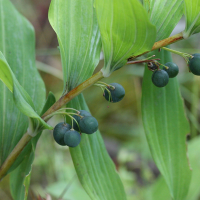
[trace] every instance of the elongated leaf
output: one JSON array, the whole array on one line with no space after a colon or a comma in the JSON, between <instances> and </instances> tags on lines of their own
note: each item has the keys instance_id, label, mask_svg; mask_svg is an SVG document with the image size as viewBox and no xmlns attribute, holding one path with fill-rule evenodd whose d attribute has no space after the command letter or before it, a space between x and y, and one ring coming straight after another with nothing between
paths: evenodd
<instances>
[{"instance_id":1,"label":"elongated leaf","mask_svg":"<svg viewBox=\"0 0 200 200\"><path fill-rule=\"evenodd\" d=\"M66 84L66 93L72 89L84 81L91 76L95 68L99 61L100 54L101 48L100 35L94 10L93 5L93 0L84 0L86 1L78 0L52 0L49 11L49 20L51 25L55 31L57 35L59 43L61 56L62 60L62 65L64 77L64 84Z\"/></svg>"},{"instance_id":2,"label":"elongated leaf","mask_svg":"<svg viewBox=\"0 0 200 200\"><path fill-rule=\"evenodd\" d=\"M128 57L138 55L147 51L150 51L155 41L156 35L156 30L154 26L150 22L147 14L141 3L137 0L99 0L95 0L95 7L97 15L98 22L100 29L104 55L104 67L102 71L105 77L109 76L114 70L118 69L124 65L127 61Z\"/></svg>"},{"instance_id":3,"label":"elongated leaf","mask_svg":"<svg viewBox=\"0 0 200 200\"><path fill-rule=\"evenodd\" d=\"M27 20L18 13L9 0L0 0L0 50L5 57L4 59L1 54L1 61L0 73L2 79L4 80L5 84L0 81L0 112L1 116L0 125L0 144L1 148L0 155L0 167L23 135L27 131L28 125L28 117L21 113L14 103L13 94L7 89L6 84L11 91L14 84L12 82L13 78L9 72L10 72L9 68L2 68L2 63L5 64L5 59L7 62L20 85L24 88L26 99L31 105L30 98L34 105L30 106L35 108L36 113L40 113L45 101L45 93L46 95L44 84L35 67L35 41L33 28ZM38 136L32 140L23 150L8 172L10 172L20 165L22 161L27 159L36 144L39 134ZM23 186L19 180L13 179L12 184L18 184L18 189L22 188ZM2 69L7 69L7 79L2 78L3 75ZM16 190L12 192L13 196L16 196ZM31 165L31 163L27 163L27 166Z\"/></svg>"},{"instance_id":4,"label":"elongated leaf","mask_svg":"<svg viewBox=\"0 0 200 200\"><path fill-rule=\"evenodd\" d=\"M29 185L30 183L31 170L31 166L30 163L32 163L34 159L34 152L31 150L20 165L11 173L10 178L10 186L11 192L13 199L18 200L22 200L27 199Z\"/></svg>"},{"instance_id":5,"label":"elongated leaf","mask_svg":"<svg viewBox=\"0 0 200 200\"><path fill-rule=\"evenodd\" d=\"M49 92L47 99L44 106L40 115L42 116L56 101L56 99L53 93L51 92Z\"/></svg>"},{"instance_id":6,"label":"elongated leaf","mask_svg":"<svg viewBox=\"0 0 200 200\"><path fill-rule=\"evenodd\" d=\"M200 32L200 1L198 0L184 0L185 4L184 5L185 10L186 26L184 33L184 37L186 38L193 34Z\"/></svg>"},{"instance_id":7,"label":"elongated leaf","mask_svg":"<svg viewBox=\"0 0 200 200\"><path fill-rule=\"evenodd\" d=\"M189 191L187 197L182 200L197 200L200 195L200 187L199 183L200 175L200 154L199 156L200 148L200 144L199 146L200 141L200 137L197 137L188 143L188 152L190 159L192 170L192 177L190 186ZM146 199L151 200L169 200L170 198L170 194L167 186L162 176L151 186L151 187L146 190Z\"/></svg>"},{"instance_id":8,"label":"elongated leaf","mask_svg":"<svg viewBox=\"0 0 200 200\"><path fill-rule=\"evenodd\" d=\"M144 6L149 14L149 16L151 23L155 25L157 30L157 34L156 41L161 40L165 38L169 37L169 36L181 18L183 14L183 0L144 0Z\"/></svg>"},{"instance_id":9,"label":"elongated leaf","mask_svg":"<svg viewBox=\"0 0 200 200\"><path fill-rule=\"evenodd\" d=\"M184 199L187 194L190 182L191 173L188 162L187 158L186 145L186 136L189 132L189 124L185 116L183 103L182 99L180 95L178 83L176 78L170 79L168 85L163 88L159 88L153 85L151 78L152 72L146 69L144 75L142 93L142 109L143 121L146 135L147 139L152 155L157 166L164 177L166 182L168 186L172 197L176 200ZM170 53L165 51L159 52L161 53L153 52L157 57L161 59L161 63L165 64L164 63L172 61Z\"/></svg>"},{"instance_id":10,"label":"elongated leaf","mask_svg":"<svg viewBox=\"0 0 200 200\"><path fill-rule=\"evenodd\" d=\"M52 129L52 127L47 124L36 112L31 98L29 95L19 83L11 69L2 53L0 52L0 66L2 73L1 75L0 73L0 78L6 85L11 92L13 92L13 97L15 104L22 113L31 118L35 126L34 128L41 126L41 128Z\"/></svg>"},{"instance_id":11,"label":"elongated leaf","mask_svg":"<svg viewBox=\"0 0 200 200\"><path fill-rule=\"evenodd\" d=\"M81 143L75 148L70 148L70 152L72 157L77 174L81 183L83 187L91 198L91 199L96 200L126 200L124 189L120 179L116 171L114 164L111 160L105 148L105 146L99 131L95 133L90 135L82 134L81 139ZM88 110L87 106L82 95L80 95L74 99L70 102L68 106L81 110Z\"/></svg>"}]
</instances>

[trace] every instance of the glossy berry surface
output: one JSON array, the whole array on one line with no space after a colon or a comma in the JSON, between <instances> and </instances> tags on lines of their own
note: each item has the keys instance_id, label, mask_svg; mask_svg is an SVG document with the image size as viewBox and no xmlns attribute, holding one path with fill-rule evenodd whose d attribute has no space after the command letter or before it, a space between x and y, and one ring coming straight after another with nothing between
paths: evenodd
<instances>
[{"instance_id":1,"label":"glossy berry surface","mask_svg":"<svg viewBox=\"0 0 200 200\"><path fill-rule=\"evenodd\" d=\"M179 68L178 67L175 63L171 62L168 62L164 65L168 67L168 69L165 68L167 67L163 67L163 71L164 70L168 73L169 77L169 78L173 78L176 77L179 72Z\"/></svg>"},{"instance_id":2,"label":"glossy berry surface","mask_svg":"<svg viewBox=\"0 0 200 200\"><path fill-rule=\"evenodd\" d=\"M98 127L98 121L92 116L85 116L87 117L83 117L80 121L79 124L80 130L82 133L91 134L97 131Z\"/></svg>"},{"instance_id":3,"label":"glossy berry surface","mask_svg":"<svg viewBox=\"0 0 200 200\"><path fill-rule=\"evenodd\" d=\"M154 85L158 87L162 87L166 86L169 80L169 76L167 72L163 70L156 70L152 75L152 81Z\"/></svg>"},{"instance_id":4,"label":"glossy berry surface","mask_svg":"<svg viewBox=\"0 0 200 200\"><path fill-rule=\"evenodd\" d=\"M81 140L81 136L80 136L79 132L78 132L75 130L71 129L67 131L64 136L64 141L67 146L71 147L75 147L79 144Z\"/></svg>"},{"instance_id":5,"label":"glossy berry surface","mask_svg":"<svg viewBox=\"0 0 200 200\"><path fill-rule=\"evenodd\" d=\"M189 58L189 63L188 61L189 68L192 73L196 75L200 75L200 54L196 53L197 54L192 54L193 58Z\"/></svg>"},{"instance_id":6,"label":"glossy berry surface","mask_svg":"<svg viewBox=\"0 0 200 200\"><path fill-rule=\"evenodd\" d=\"M64 136L67 131L71 129L71 125L70 125L66 123L62 122L58 124L57 124L54 129L53 132L53 136L55 141L60 145L64 146L66 145L64 141Z\"/></svg>"},{"instance_id":7,"label":"glossy berry surface","mask_svg":"<svg viewBox=\"0 0 200 200\"><path fill-rule=\"evenodd\" d=\"M79 131L79 128L76 122L77 121L79 125L79 122L81 118L80 116L91 116L91 115L88 111L84 110L79 110L80 113L76 113L80 115L79 117L78 115L73 115L73 118L76 120L73 120L73 128L78 131Z\"/></svg>"},{"instance_id":8,"label":"glossy berry surface","mask_svg":"<svg viewBox=\"0 0 200 200\"><path fill-rule=\"evenodd\" d=\"M114 86L114 88L112 87L107 86L107 88L106 90L105 88L104 92L104 96L106 100L114 103L117 102L121 101L125 95L125 91L123 87L120 84L116 83L112 83L108 85ZM111 92L110 93L109 95L109 91L108 93L107 89Z\"/></svg>"}]
</instances>

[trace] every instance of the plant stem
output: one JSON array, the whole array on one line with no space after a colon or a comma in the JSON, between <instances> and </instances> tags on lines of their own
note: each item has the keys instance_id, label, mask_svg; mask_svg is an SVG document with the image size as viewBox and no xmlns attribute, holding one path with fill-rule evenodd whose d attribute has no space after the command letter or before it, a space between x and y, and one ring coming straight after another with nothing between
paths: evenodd
<instances>
[{"instance_id":1,"label":"plant stem","mask_svg":"<svg viewBox=\"0 0 200 200\"><path fill-rule=\"evenodd\" d=\"M100 71L79 85L68 93L64 95L45 112L42 117L44 119L46 116L51 114L66 104L75 97L82 92L87 88L91 86L99 80L103 78L103 73ZM0 168L0 180L4 177L11 166L22 151L24 148L32 138L28 133L25 133L18 143L4 162L2 166ZM163 47L183 39L183 35L184 34L180 33L160 41L156 42L153 46L151 50L152 51ZM147 53L149 52L145 52L142 54L135 57L138 57Z\"/></svg>"},{"instance_id":2,"label":"plant stem","mask_svg":"<svg viewBox=\"0 0 200 200\"><path fill-rule=\"evenodd\" d=\"M183 32L179 33L175 35L162 40L155 43L152 48L151 51L161 48L176 42L185 38L183 38L183 33L181 33Z\"/></svg>"},{"instance_id":3,"label":"plant stem","mask_svg":"<svg viewBox=\"0 0 200 200\"><path fill-rule=\"evenodd\" d=\"M99 80L103 78L103 73L100 71L99 71L91 77L85 81L69 92L63 96L48 109L47 112L44 113L42 117L43 119L48 115L57 110L66 104L75 97L79 94L81 93L87 88L91 86Z\"/></svg>"},{"instance_id":4,"label":"plant stem","mask_svg":"<svg viewBox=\"0 0 200 200\"><path fill-rule=\"evenodd\" d=\"M7 172L10 168L19 155L22 151L32 138L28 133L25 133L23 136L12 151L6 159L0 168L0 180L5 176Z\"/></svg>"},{"instance_id":5,"label":"plant stem","mask_svg":"<svg viewBox=\"0 0 200 200\"><path fill-rule=\"evenodd\" d=\"M152 47L151 51L155 51L153 50L159 49L166 46L176 42L185 38L183 38L183 33L181 32L175 35L159 41L154 43L153 47ZM150 51L146 51L148 52L145 52L139 55L132 57L132 55L129 59L128 57L128 61L130 59L139 57L150 52Z\"/></svg>"}]
</instances>

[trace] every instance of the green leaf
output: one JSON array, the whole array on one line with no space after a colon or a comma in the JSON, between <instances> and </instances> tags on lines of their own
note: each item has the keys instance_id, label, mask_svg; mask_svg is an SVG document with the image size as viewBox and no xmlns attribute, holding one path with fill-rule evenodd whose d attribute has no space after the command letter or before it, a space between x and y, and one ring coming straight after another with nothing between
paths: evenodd
<instances>
[{"instance_id":1,"label":"green leaf","mask_svg":"<svg viewBox=\"0 0 200 200\"><path fill-rule=\"evenodd\" d=\"M94 10L93 5L93 0L75 0L52 0L49 11L49 20L51 25L57 34L60 50L62 61L62 65L64 78L65 92L69 91L90 77L99 61L100 54L101 48L100 35Z\"/></svg>"},{"instance_id":2,"label":"green leaf","mask_svg":"<svg viewBox=\"0 0 200 200\"><path fill-rule=\"evenodd\" d=\"M34 159L34 153L35 152L31 151L29 153L22 162L10 175L10 188L13 199L18 200L23 200L27 199L28 191L29 186L30 182L31 171L31 167L30 163L32 163Z\"/></svg>"},{"instance_id":3,"label":"green leaf","mask_svg":"<svg viewBox=\"0 0 200 200\"><path fill-rule=\"evenodd\" d=\"M70 148L70 151L76 171L80 181L83 187L89 195L91 199L96 200L126 200L126 197L123 186L119 177L116 171L114 164L111 160L106 150L103 140L99 131L91 135L83 134L81 136L81 144L74 148ZM82 95L80 95L71 101L70 101L68 106L81 110L81 109L88 110L87 106Z\"/></svg>"},{"instance_id":4,"label":"green leaf","mask_svg":"<svg viewBox=\"0 0 200 200\"><path fill-rule=\"evenodd\" d=\"M186 25L184 33L184 38L188 38L191 35L200 32L200 1L198 0L184 0L185 4L184 5L185 11Z\"/></svg>"},{"instance_id":5,"label":"green leaf","mask_svg":"<svg viewBox=\"0 0 200 200\"><path fill-rule=\"evenodd\" d=\"M168 85L162 88L159 88L154 85L151 80L152 72L146 68L143 80L142 97L142 108L143 122L146 135L147 139L152 155L157 166L161 173L164 177L167 184L169 188L171 196L176 200L184 199L187 194L190 182L191 174L188 162L186 148L186 135L190 133L189 125L184 112L184 108L183 101L180 95L179 86L176 78L170 79ZM151 53L156 55L156 58L161 58L161 63L163 64L172 60L170 53L162 50L159 54L157 51Z\"/></svg>"},{"instance_id":6,"label":"green leaf","mask_svg":"<svg viewBox=\"0 0 200 200\"><path fill-rule=\"evenodd\" d=\"M20 163L19 165L14 164L11 168L16 169L10 173L10 188L12 196L14 200L26 200L28 195L28 191L30 183L30 179L31 175L32 165L34 158L35 153L35 149L37 142L40 137L42 132L39 132L36 137L33 138L29 144L25 147L25 151L24 152L20 154L23 159Z\"/></svg>"},{"instance_id":7,"label":"green leaf","mask_svg":"<svg viewBox=\"0 0 200 200\"><path fill-rule=\"evenodd\" d=\"M181 18L183 14L183 0L144 0L144 6L149 14L149 16L151 23L155 25L157 30L157 34L156 41L164 39L168 37L170 37L169 36Z\"/></svg>"},{"instance_id":8,"label":"green leaf","mask_svg":"<svg viewBox=\"0 0 200 200\"><path fill-rule=\"evenodd\" d=\"M200 194L200 187L199 183L200 177L200 169L199 171L200 165L200 161L199 163L200 158L199 154L200 150L200 137L197 137L188 143L188 152L190 159L192 170L192 177L190 186L188 194L186 198L182 199L183 200L197 200ZM146 195L146 199L151 200L168 200L170 199L170 195L169 190L165 182L163 177L161 175L161 177L157 179L157 180L151 187L147 188L145 193Z\"/></svg>"},{"instance_id":9,"label":"green leaf","mask_svg":"<svg viewBox=\"0 0 200 200\"><path fill-rule=\"evenodd\" d=\"M33 127L30 128L34 130L27 130L30 131L30 134L36 134L33 132L38 131L38 126L40 130L45 128L48 129L54 129L49 125L37 114L35 110L34 105L30 96L29 95L19 83L3 55L0 50L0 65L1 71L4 73L0 74L0 78L6 85L11 92L13 92L13 97L15 104L20 111L27 116L30 117L33 124Z\"/></svg>"},{"instance_id":10,"label":"green leaf","mask_svg":"<svg viewBox=\"0 0 200 200\"><path fill-rule=\"evenodd\" d=\"M40 115L42 116L56 101L56 99L53 93L51 92L49 92L48 96L42 111Z\"/></svg>"},{"instance_id":11,"label":"green leaf","mask_svg":"<svg viewBox=\"0 0 200 200\"><path fill-rule=\"evenodd\" d=\"M45 89L44 84L35 66L35 41L34 30L31 24L19 13L17 11L9 0L0 0L0 50L2 53L0 56L0 76L4 83L0 82L0 111L1 115L0 126L0 144L1 148L0 155L0 167L27 130L29 122L28 117L21 113L19 109L16 106L13 98L14 90L18 92L14 94L16 99L17 95L21 95L27 103L34 109L36 113L40 113L44 104L46 92ZM11 167L8 173L12 171L19 166L25 165L25 160L28 162L26 159L35 148L36 142L40 135L39 133L23 150ZM12 182L17 184L18 190L23 187L22 183L21 181L13 178ZM20 191L14 190L12 191L13 196L18 196L14 193ZM27 163L27 167L33 163L28 163ZM13 78L16 79L13 83ZM14 76L11 75L13 71ZM23 161L22 165L19 164Z\"/></svg>"},{"instance_id":12,"label":"green leaf","mask_svg":"<svg viewBox=\"0 0 200 200\"><path fill-rule=\"evenodd\" d=\"M150 51L155 41L156 35L156 30L154 26L149 21L147 13L140 2L137 0L99 0L95 0L95 7L97 15L98 22L100 29L104 55L104 66L102 70L104 77L108 76L115 70L120 68L127 63L127 59L131 56L136 56L145 52Z\"/></svg>"}]
</instances>

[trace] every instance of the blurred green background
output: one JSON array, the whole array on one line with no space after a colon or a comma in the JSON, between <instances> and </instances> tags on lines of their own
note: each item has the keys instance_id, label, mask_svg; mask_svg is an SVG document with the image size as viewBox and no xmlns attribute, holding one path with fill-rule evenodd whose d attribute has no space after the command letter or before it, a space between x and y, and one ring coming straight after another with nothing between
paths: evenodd
<instances>
[{"instance_id":1,"label":"blurred green background","mask_svg":"<svg viewBox=\"0 0 200 200\"><path fill-rule=\"evenodd\" d=\"M96 86L92 86L83 93L85 97L92 114L99 121L99 128L104 139L107 150L112 159L115 164L123 183L127 194L128 200L171 199L168 195L168 191L153 161L146 141L141 118L141 105L140 107L141 96L142 78L144 69L144 65L128 65L113 73L110 77L103 80L107 83L118 82L125 88L126 92L125 98L120 102L116 104L108 103L103 97L102 90ZM61 147L54 142L52 135L52 131L44 131L37 145L35 160L33 165L29 196L29 199L39 199L39 196L46 199L85 200L89 200L89 198L81 186L75 173L69 151L68 147ZM33 25L36 32L36 64L45 83L47 92L52 91L58 99L62 92L63 88L61 63L56 35L48 22L48 8L51 0L11 0L17 8ZM174 62L178 64L180 71L178 78L180 85L181 93L185 102L186 113L191 126L191 135L187 137L190 144L189 152L194 168L197 169L196 178L200 178L200 158L198 155L198 148L200 150L198 143L199 125L199 94L200 78L188 72L188 68L183 58L177 55L173 55ZM200 33L186 40L171 45L171 48L188 53L200 53ZM5 200L12 200L9 190L9 174L0 184L0 199ZM196 200L200 199L200 190L194 185L192 192L193 196L187 198ZM64 118L56 116L49 121L54 126ZM99 70L103 65L103 61L101 60L96 70Z\"/></svg>"}]
</instances>

